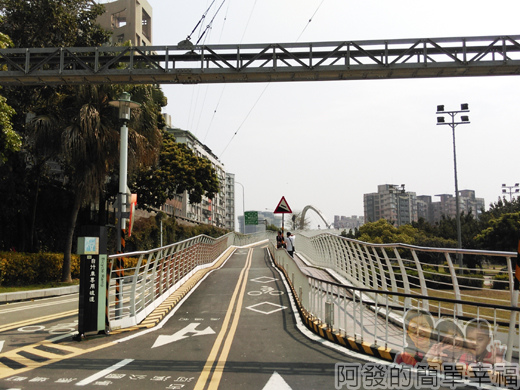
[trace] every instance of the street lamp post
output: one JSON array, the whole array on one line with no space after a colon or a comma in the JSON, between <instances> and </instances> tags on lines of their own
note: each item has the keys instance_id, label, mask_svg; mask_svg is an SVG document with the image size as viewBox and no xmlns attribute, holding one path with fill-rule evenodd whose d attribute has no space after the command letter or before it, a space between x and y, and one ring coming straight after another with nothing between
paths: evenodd
<instances>
[{"instance_id":1,"label":"street lamp post","mask_svg":"<svg viewBox=\"0 0 520 390\"><path fill-rule=\"evenodd\" d=\"M130 94L124 91L120 96L118 100L109 102L110 105L119 108L119 118L122 122L120 133L120 161L119 174L118 215L118 223L116 239L116 248L118 253L123 253L122 242L124 236L123 229L125 228L126 208L127 178L128 152L128 129L127 124L130 120L130 116L131 108L136 108L141 105L130 100ZM116 308L115 314L118 318L121 314L123 309L122 305L123 301L122 290L121 286L122 282L120 279L124 277L124 265L122 259L116 259L116 267L118 278L116 278L116 300L115 304Z\"/></svg>"},{"instance_id":2,"label":"street lamp post","mask_svg":"<svg viewBox=\"0 0 520 390\"><path fill-rule=\"evenodd\" d=\"M463 103L460 110L454 111L445 111L444 105L437 105L437 114L448 114L451 118L451 122L445 122L445 116L437 116L437 125L446 125L450 126L452 130L453 146L454 172L455 186L456 208L457 239L459 249L463 248L462 247L461 231L460 210L459 195L457 173L456 151L455 132L456 125L469 124L469 117L465 115L460 116L460 120L456 120L456 115L469 112L469 107L467 103ZM457 253L458 262L461 270L463 265L462 260L462 253Z\"/></svg>"},{"instance_id":3,"label":"street lamp post","mask_svg":"<svg viewBox=\"0 0 520 390\"><path fill-rule=\"evenodd\" d=\"M244 219L243 228L243 232L241 232L245 234L245 190L243 184L242 184L239 182L235 181L235 184L239 184L242 188L243 192L243 215Z\"/></svg>"},{"instance_id":4,"label":"street lamp post","mask_svg":"<svg viewBox=\"0 0 520 390\"><path fill-rule=\"evenodd\" d=\"M509 193L510 199L510 203L512 200L513 189L515 189L514 193L519 193L520 191L520 183L515 183L515 185L513 186L507 186L506 184L502 184L502 193ZM507 189L509 190L506 190Z\"/></svg>"},{"instance_id":5,"label":"street lamp post","mask_svg":"<svg viewBox=\"0 0 520 390\"><path fill-rule=\"evenodd\" d=\"M130 120L131 109L139 107L141 105L130 100L131 95L127 92L123 92L117 100L108 102L110 105L119 108L119 118L122 123L120 131L120 156L119 179L119 189L118 200L119 204L118 211L118 234L121 235L125 225L124 213L126 212L126 204L125 195L127 192L127 178L128 156L128 129L127 124ZM117 237L117 249L118 253L122 253L122 248L121 237Z\"/></svg>"}]
</instances>

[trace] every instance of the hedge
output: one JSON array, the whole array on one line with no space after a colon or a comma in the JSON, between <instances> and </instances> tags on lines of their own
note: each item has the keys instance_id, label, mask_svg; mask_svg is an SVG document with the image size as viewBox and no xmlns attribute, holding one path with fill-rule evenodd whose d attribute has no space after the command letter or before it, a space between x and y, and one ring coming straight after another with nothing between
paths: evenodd
<instances>
[{"instance_id":1,"label":"hedge","mask_svg":"<svg viewBox=\"0 0 520 390\"><path fill-rule=\"evenodd\" d=\"M493 280L493 284L492 288L494 289L501 290L509 290L509 275L506 273L502 273L494 276Z\"/></svg>"},{"instance_id":2,"label":"hedge","mask_svg":"<svg viewBox=\"0 0 520 390\"><path fill-rule=\"evenodd\" d=\"M32 253L10 252L0 252L0 285L7 286L20 286L54 282L60 281L63 262L63 253ZM72 278L79 278L80 267L79 266L79 256L72 254L71 265L71 272Z\"/></svg>"}]
</instances>

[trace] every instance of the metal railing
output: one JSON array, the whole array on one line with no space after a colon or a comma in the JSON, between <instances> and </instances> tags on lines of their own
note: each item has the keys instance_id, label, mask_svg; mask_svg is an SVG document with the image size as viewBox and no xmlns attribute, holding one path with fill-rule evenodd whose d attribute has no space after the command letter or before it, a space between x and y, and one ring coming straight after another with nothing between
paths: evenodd
<instances>
[{"instance_id":1,"label":"metal railing","mask_svg":"<svg viewBox=\"0 0 520 390\"><path fill-rule=\"evenodd\" d=\"M491 324L493 339L507 347L507 362L518 355L520 336L518 329L518 292L514 290L513 272L517 253L420 247L402 244L371 244L327 233L314 235L306 232L296 234L295 246L298 255L310 265L328 269L337 279L338 283L316 279L301 270L285 251L274 251L275 242L271 237L271 247L275 254L276 261L285 271L303 309L312 318L346 337L399 349L403 349L403 314L411 309L429 311L436 321L448 318L463 326L472 319L484 320ZM462 253L466 263L480 264L481 267L459 269L451 259L458 253Z\"/></svg>"},{"instance_id":2,"label":"metal railing","mask_svg":"<svg viewBox=\"0 0 520 390\"><path fill-rule=\"evenodd\" d=\"M209 267L231 246L241 246L263 240L263 235L252 235L248 236L232 233L215 239L205 235L200 235L177 243L147 251L118 254L109 256L109 270L110 274L107 282L108 318L110 329L113 330L137 325L197 271Z\"/></svg>"}]
</instances>

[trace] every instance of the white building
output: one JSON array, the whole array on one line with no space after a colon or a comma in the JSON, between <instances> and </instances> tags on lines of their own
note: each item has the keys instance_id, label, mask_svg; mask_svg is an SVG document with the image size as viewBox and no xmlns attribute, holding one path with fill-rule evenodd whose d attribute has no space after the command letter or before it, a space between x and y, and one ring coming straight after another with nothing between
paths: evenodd
<instances>
[{"instance_id":1,"label":"white building","mask_svg":"<svg viewBox=\"0 0 520 390\"><path fill-rule=\"evenodd\" d=\"M230 204L234 205L234 190L230 195L231 203L227 201L228 191L228 186L234 189L234 176L228 176L225 171L224 165L212 151L205 145L200 142L191 132L177 128L167 127L167 131L175 137L176 142L186 144L191 151L198 157L203 157L209 160L215 170L217 176L220 184L220 189L213 200L203 196L201 204L190 204L187 192L181 195L175 196L172 200L167 202L165 211L175 215L195 222L209 224L219 227L223 227L234 230L234 213L234 209L230 211ZM232 178L232 185L229 183Z\"/></svg>"}]
</instances>

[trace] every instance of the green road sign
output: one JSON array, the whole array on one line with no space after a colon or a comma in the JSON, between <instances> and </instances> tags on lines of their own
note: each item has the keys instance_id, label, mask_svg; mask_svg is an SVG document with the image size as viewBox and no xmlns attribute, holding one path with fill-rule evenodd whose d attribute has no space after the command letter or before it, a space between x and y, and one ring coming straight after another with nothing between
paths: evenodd
<instances>
[{"instance_id":1,"label":"green road sign","mask_svg":"<svg viewBox=\"0 0 520 390\"><path fill-rule=\"evenodd\" d=\"M258 212L256 211L249 211L244 213L245 215L245 225L258 225Z\"/></svg>"}]
</instances>

